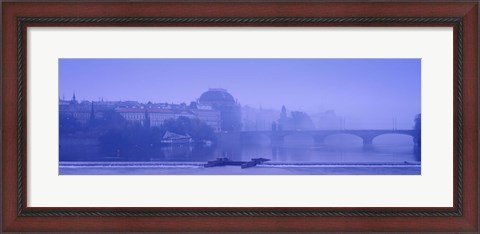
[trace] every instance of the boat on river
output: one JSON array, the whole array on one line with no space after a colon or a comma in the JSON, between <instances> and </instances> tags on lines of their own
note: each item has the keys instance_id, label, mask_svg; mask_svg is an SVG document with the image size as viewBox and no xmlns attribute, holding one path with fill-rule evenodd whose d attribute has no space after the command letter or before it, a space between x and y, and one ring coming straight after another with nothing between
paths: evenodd
<instances>
[{"instance_id":1,"label":"boat on river","mask_svg":"<svg viewBox=\"0 0 480 234\"><path fill-rule=\"evenodd\" d=\"M185 135L175 133L168 131L166 131L161 141L162 144L169 145L186 144L190 144L194 142L192 138L187 134Z\"/></svg>"}]
</instances>

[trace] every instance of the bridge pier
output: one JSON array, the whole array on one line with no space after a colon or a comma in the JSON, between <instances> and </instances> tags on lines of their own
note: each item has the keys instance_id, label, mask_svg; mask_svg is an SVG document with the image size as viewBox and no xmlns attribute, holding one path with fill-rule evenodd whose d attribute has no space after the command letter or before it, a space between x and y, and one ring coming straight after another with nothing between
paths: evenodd
<instances>
[{"instance_id":1,"label":"bridge pier","mask_svg":"<svg viewBox=\"0 0 480 234\"><path fill-rule=\"evenodd\" d=\"M284 144L284 137L291 135L303 134L303 136L309 136L313 137L314 143L322 145L327 137L336 134L347 134L356 136L360 137L363 141L363 149L369 149L373 148L373 139L378 136L385 134L395 134L408 135L414 137L414 142L417 142L418 146L413 146L416 148L420 148L420 139L416 139L417 133L413 130L367 130L369 129L361 130L307 130L303 131L295 130L283 130L280 128L273 128L272 126L272 131L248 131L240 132L240 139L242 139L242 143L253 143L257 141L257 138L260 139L259 136L269 136L271 145L280 145Z\"/></svg>"},{"instance_id":2,"label":"bridge pier","mask_svg":"<svg viewBox=\"0 0 480 234\"><path fill-rule=\"evenodd\" d=\"M362 137L363 141L363 149L364 149L368 150L373 148L373 137Z\"/></svg>"},{"instance_id":3,"label":"bridge pier","mask_svg":"<svg viewBox=\"0 0 480 234\"><path fill-rule=\"evenodd\" d=\"M413 142L414 140L414 145L413 150L415 157L417 161L421 161L421 138L419 136L415 136L417 137L414 137Z\"/></svg>"}]
</instances>

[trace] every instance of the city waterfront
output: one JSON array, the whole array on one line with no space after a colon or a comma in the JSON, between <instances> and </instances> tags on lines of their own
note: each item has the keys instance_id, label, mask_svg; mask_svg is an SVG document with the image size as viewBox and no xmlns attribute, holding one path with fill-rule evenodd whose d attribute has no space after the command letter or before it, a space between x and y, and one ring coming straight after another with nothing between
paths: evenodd
<instances>
[{"instance_id":1,"label":"city waterfront","mask_svg":"<svg viewBox=\"0 0 480 234\"><path fill-rule=\"evenodd\" d=\"M421 175L421 163L420 60L416 59L118 59L60 59L59 127L59 175ZM73 95L69 98L65 98L65 93Z\"/></svg>"}]
</instances>

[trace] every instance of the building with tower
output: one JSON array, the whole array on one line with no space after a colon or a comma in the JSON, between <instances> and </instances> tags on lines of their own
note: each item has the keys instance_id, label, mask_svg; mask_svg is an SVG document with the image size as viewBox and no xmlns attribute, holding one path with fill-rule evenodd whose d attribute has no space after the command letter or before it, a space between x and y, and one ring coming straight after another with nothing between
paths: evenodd
<instances>
[{"instance_id":1,"label":"building with tower","mask_svg":"<svg viewBox=\"0 0 480 234\"><path fill-rule=\"evenodd\" d=\"M232 131L240 131L242 126L241 121L241 108L237 101L233 97L233 96L224 89L210 89L199 96L198 105L203 106L210 106L214 110L220 111L221 124L220 122L221 131L231 132Z\"/></svg>"}]
</instances>

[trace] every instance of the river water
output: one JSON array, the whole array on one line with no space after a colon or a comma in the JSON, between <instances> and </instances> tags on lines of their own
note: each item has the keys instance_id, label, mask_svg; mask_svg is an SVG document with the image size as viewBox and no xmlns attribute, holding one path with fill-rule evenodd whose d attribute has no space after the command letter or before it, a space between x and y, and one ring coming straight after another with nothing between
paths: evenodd
<instances>
[{"instance_id":1,"label":"river water","mask_svg":"<svg viewBox=\"0 0 480 234\"><path fill-rule=\"evenodd\" d=\"M301 138L288 139L282 144L272 145L267 142L246 145L233 142L221 145L210 146L177 145L142 148L137 147L125 152L105 153L98 145L80 144L71 144L60 146L60 161L59 174L64 175L100 175L104 174L113 175L137 174L198 175L240 175L244 174L253 175L328 175L347 174L369 175L373 174L386 175L421 175L421 163L418 155L414 155L412 139L396 136L384 137L375 140L372 148L364 149L361 140L346 136L339 136L328 140L320 145ZM271 160L260 165L250 168L241 169L240 166L225 166L205 169L204 164L220 157L226 157L230 160L237 161L249 161L253 158L265 158Z\"/></svg>"}]
</instances>

